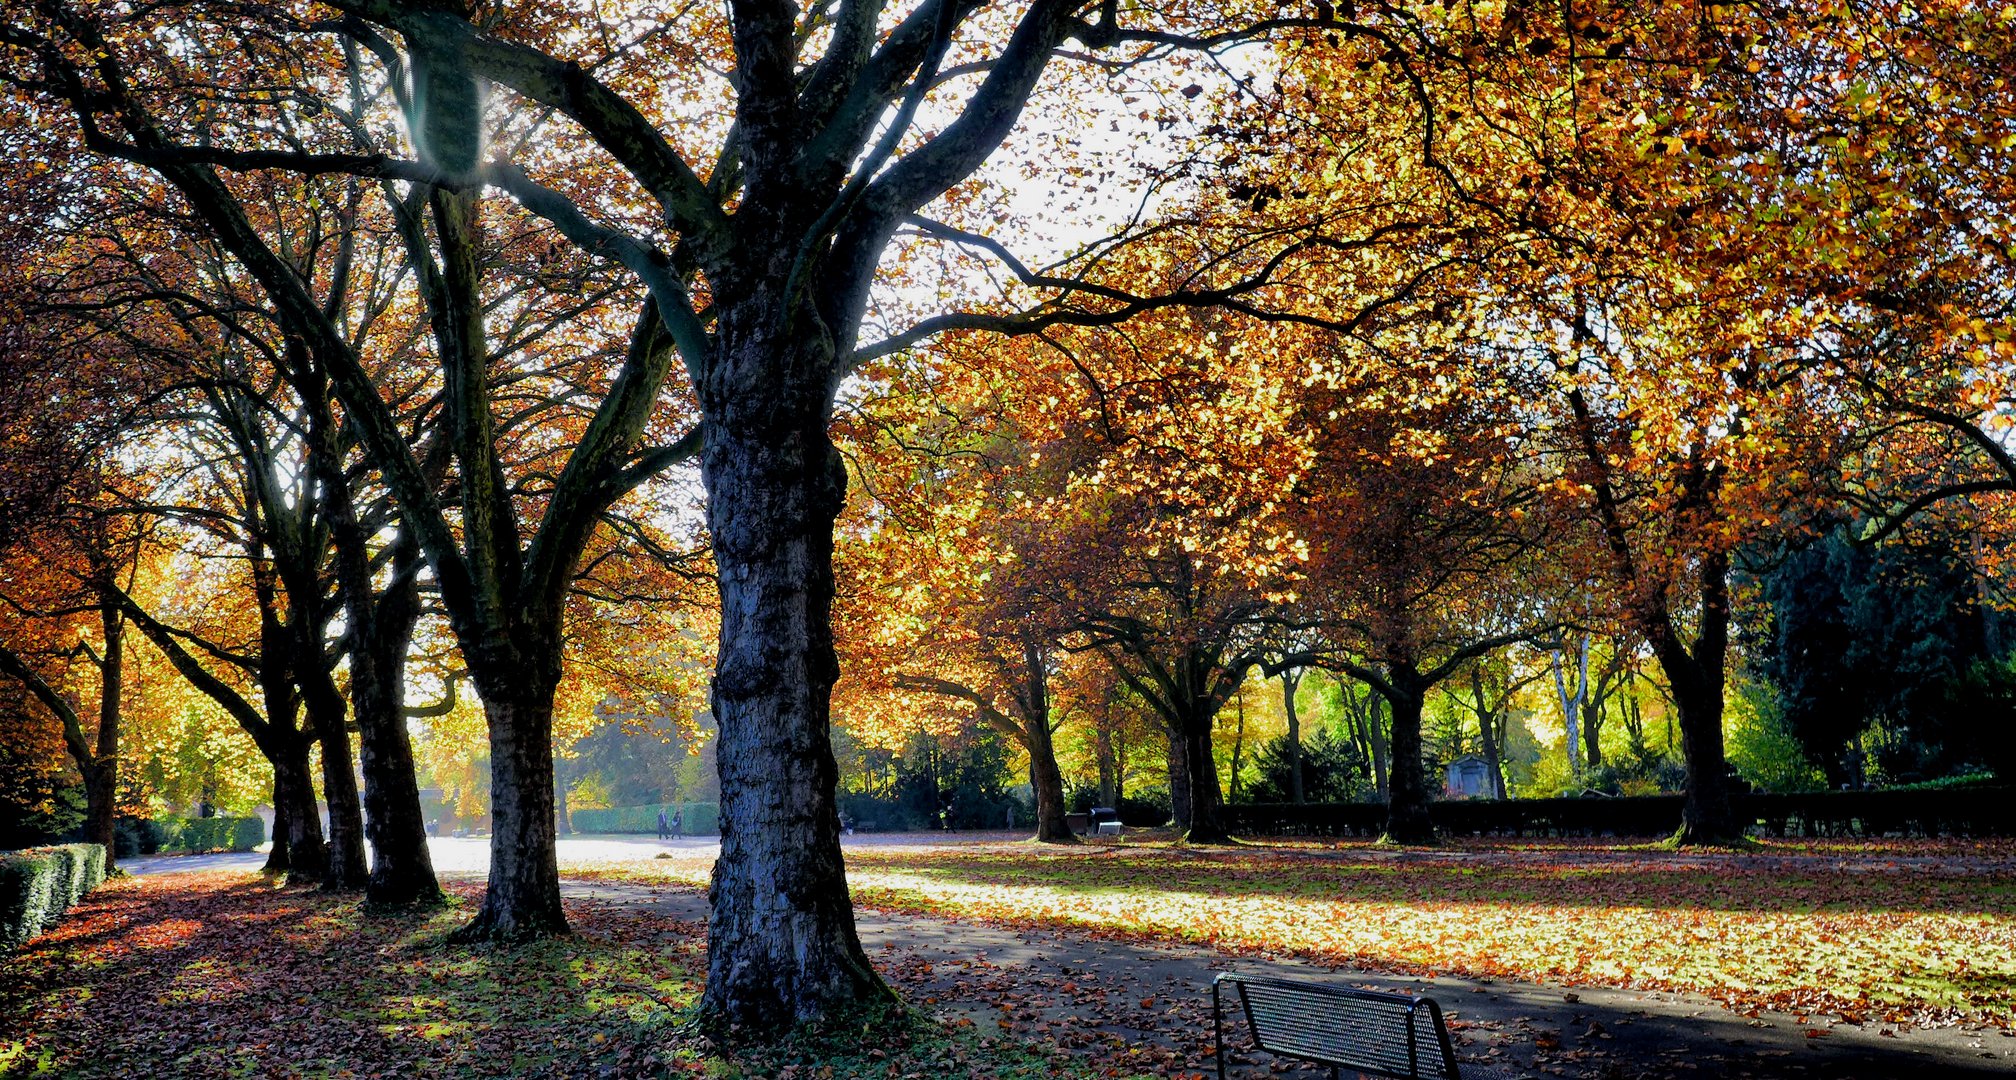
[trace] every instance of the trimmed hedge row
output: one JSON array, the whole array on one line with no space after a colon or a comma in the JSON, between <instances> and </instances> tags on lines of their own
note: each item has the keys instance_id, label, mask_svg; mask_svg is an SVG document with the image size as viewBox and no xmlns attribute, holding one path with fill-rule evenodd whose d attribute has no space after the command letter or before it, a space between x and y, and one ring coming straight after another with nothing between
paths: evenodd
<instances>
[{"instance_id":1,"label":"trimmed hedge row","mask_svg":"<svg viewBox=\"0 0 2016 1080\"><path fill-rule=\"evenodd\" d=\"M201 853L217 851L249 852L266 840L264 821L256 817L166 818L155 819L151 824L158 838L158 850L188 853Z\"/></svg>"},{"instance_id":2,"label":"trimmed hedge row","mask_svg":"<svg viewBox=\"0 0 2016 1080\"><path fill-rule=\"evenodd\" d=\"M28 941L55 923L62 913L106 878L105 851L103 845L78 843L0 854L0 947L13 948Z\"/></svg>"},{"instance_id":3,"label":"trimmed hedge row","mask_svg":"<svg viewBox=\"0 0 2016 1080\"><path fill-rule=\"evenodd\" d=\"M2016 787L1827 792L1799 794L1746 793L1733 796L1734 809L1759 831L1776 836L2005 836L2016 835ZM1684 800L1680 795L1443 801L1430 804L1430 815L1439 831L1449 834L1662 836L1678 829ZM1230 804L1222 809L1231 832L1258 835L1377 836L1383 829L1387 808L1379 803L1330 803L1322 804Z\"/></svg>"},{"instance_id":4,"label":"trimmed hedge row","mask_svg":"<svg viewBox=\"0 0 2016 1080\"><path fill-rule=\"evenodd\" d=\"M573 830L578 833L628 833L657 834L657 814L662 810L669 821L676 813L681 816L680 835L710 835L718 832L718 804L709 802L689 802L600 809L582 809L570 811L569 818Z\"/></svg>"}]
</instances>

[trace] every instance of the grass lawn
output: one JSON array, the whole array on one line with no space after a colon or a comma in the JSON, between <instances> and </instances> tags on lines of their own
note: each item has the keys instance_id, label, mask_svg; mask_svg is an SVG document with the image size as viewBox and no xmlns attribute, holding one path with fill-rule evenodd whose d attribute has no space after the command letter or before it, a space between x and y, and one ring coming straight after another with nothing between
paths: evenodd
<instances>
[{"instance_id":1,"label":"grass lawn","mask_svg":"<svg viewBox=\"0 0 2016 1080\"><path fill-rule=\"evenodd\" d=\"M137 1077L541 1077L998 1077L1002 1080L1081 1075L1081 1065L1034 1047L914 1017L877 1026L871 1039L847 1030L824 1042L771 1048L754 1055L726 1056L680 1022L704 975L704 927L647 913L570 903L573 936L509 950L447 946L441 937L470 916L468 907L395 917L365 915L358 899L289 888L244 873L211 872L114 879L89 896L54 930L0 961L0 1076Z\"/></svg>"},{"instance_id":2,"label":"grass lawn","mask_svg":"<svg viewBox=\"0 0 2016 1080\"><path fill-rule=\"evenodd\" d=\"M1278 844L1232 849L1188 849L1162 844L1049 848L1032 845L855 847L847 855L857 902L884 910L957 916L1020 926L1063 927L1132 939L1196 941L1234 952L1296 956L1365 970L1703 993L1735 1007L1929 1026L1963 1019L2016 1027L2016 850L2005 842L1768 842L1755 854L1671 854L1611 842L1458 843L1439 851L1393 851L1362 844ZM567 873L615 879L704 884L709 863L691 855L650 861L578 865Z\"/></svg>"}]
</instances>

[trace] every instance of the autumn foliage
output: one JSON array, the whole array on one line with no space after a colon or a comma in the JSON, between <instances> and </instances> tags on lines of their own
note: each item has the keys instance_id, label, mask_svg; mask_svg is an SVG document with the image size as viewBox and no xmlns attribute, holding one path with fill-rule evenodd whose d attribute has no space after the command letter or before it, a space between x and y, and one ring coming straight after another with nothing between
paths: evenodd
<instances>
[{"instance_id":1,"label":"autumn foliage","mask_svg":"<svg viewBox=\"0 0 2016 1080\"><path fill-rule=\"evenodd\" d=\"M705 752L722 822L700 1007L709 1025L781 1029L888 1002L860 943L843 855L837 742L898 762L915 744L1000 748L986 785L1036 836L1072 845L1068 814L1149 791L1192 845L1233 841L1218 810L1257 774L1302 801L1305 728L1335 789L1386 803L1386 840L1437 842L1426 806L1474 750L1496 795L1628 785L1685 792L1677 845L1743 846L1732 759L1764 781L1848 774L1804 751L1755 651L1787 554L1829 535L1885 546L1929 534L1955 556L1970 650L1941 674L1951 700L2016 717L2016 660L2010 658L2016 273L2016 15L1979 3L398 4L384 0L134 7L109 0L45 0L0 16L0 787L50 826L65 815L111 846L121 817L166 807L271 804L271 870L401 908L443 901L427 827L458 815L490 832L490 872L466 942L523 942L566 932L557 841L579 778L567 763L611 731ZM1937 779L1907 760L1932 737L1893 721L1833 742L1892 781ZM1918 755L1946 772L1995 764L1957 737Z\"/></svg>"}]
</instances>

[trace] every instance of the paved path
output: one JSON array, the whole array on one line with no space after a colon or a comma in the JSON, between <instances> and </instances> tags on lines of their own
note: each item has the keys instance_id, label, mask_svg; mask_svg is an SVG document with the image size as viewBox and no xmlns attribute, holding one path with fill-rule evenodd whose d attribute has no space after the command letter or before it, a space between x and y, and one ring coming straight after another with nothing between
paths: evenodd
<instances>
[{"instance_id":1,"label":"paved path","mask_svg":"<svg viewBox=\"0 0 2016 1080\"><path fill-rule=\"evenodd\" d=\"M1622 1080L1686 1077L1826 1080L2016 1076L2016 1032L1955 1027L1930 1030L1837 1024L1780 1014L1744 1015L1688 995L1447 978L1417 979L1324 968L1294 960L1231 955L1200 947L1128 944L1067 931L1006 929L977 922L865 911L858 918L863 943L909 1000L979 1028L1062 1044L1092 1058L1158 1076L1210 1070L1209 984L1219 970L1337 980L1350 985L1430 994L1445 1006L1469 1060L1495 1063L1512 1075ZM707 916L704 894L691 888L566 880L562 891L571 900L663 915L689 924L681 932L698 933ZM559 841L562 861L646 858L664 849L700 854L717 848L713 838L567 837ZM467 880L487 871L488 840L438 837L429 844L442 875ZM134 874L259 867L263 854L140 857L123 864ZM900 846L1007 841L1012 836L909 834L850 837L849 846ZM1246 1076L1282 1073L1280 1064L1241 1050Z\"/></svg>"},{"instance_id":2,"label":"paved path","mask_svg":"<svg viewBox=\"0 0 2016 1080\"><path fill-rule=\"evenodd\" d=\"M561 837L557 843L560 862L641 860L667 850L705 854L718 853L718 837L692 836L662 841L650 836L599 834ZM263 852L129 857L120 863L121 868L136 875L226 869L258 870L267 858ZM897 833L857 834L843 840L847 847L906 847L965 846L1026 841L1026 833ZM429 848L437 873L486 875L489 864L489 839L480 837L437 837L429 839Z\"/></svg>"}]
</instances>

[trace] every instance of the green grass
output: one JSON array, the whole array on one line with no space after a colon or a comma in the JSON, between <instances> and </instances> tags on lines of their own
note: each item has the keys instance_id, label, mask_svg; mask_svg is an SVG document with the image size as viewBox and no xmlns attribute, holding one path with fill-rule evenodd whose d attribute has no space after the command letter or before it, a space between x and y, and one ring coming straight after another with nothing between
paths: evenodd
<instances>
[{"instance_id":1,"label":"green grass","mask_svg":"<svg viewBox=\"0 0 2016 1080\"><path fill-rule=\"evenodd\" d=\"M1168 846L1037 850L1024 847L862 847L849 851L849 876L858 903L885 910L973 918L1017 926L1072 929L1143 940L1193 942L1236 952L1294 955L1355 969L1704 993L1744 1011L1765 1009L1929 1025L1964 1019L2016 1028L2016 885L2005 845L1934 846L1915 856L1888 846L1875 853L1777 843L1743 853L1658 850L1586 843L1458 844L1434 851L1304 845L1207 851ZM580 866L569 872L642 881L704 884L708 864L692 855L680 860Z\"/></svg>"}]
</instances>

